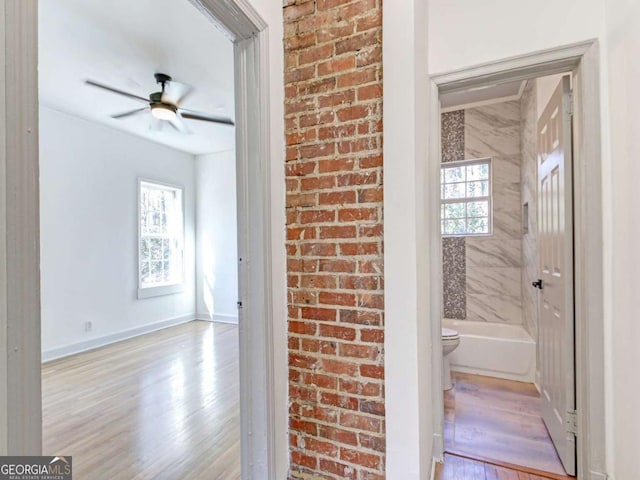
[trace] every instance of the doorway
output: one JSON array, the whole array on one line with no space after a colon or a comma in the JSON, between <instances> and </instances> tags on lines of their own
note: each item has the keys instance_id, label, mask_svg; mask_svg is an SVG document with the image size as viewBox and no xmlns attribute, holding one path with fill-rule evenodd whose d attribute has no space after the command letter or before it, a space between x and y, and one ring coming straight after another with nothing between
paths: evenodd
<instances>
[{"instance_id":1,"label":"doorway","mask_svg":"<svg viewBox=\"0 0 640 480\"><path fill-rule=\"evenodd\" d=\"M267 25L246 2L192 1L207 18L213 18L234 43L236 113L237 135L236 140L238 185L240 280L240 387L242 474L244 478L274 478L274 411L271 288L271 236L269 226L269 182L268 143L269 133L268 102L269 96L265 72L267 68ZM2 212L2 224L6 222L7 242L2 245L2 260L12 278L21 279L7 285L11 294L6 297L8 315L1 317L6 326L1 330L10 332L7 342L16 346L15 355L9 354L6 365L7 377L1 388L10 417L4 413L0 421L7 433L2 445L8 453L39 454L42 446L40 391L40 333L38 197L38 160L37 143L33 140L37 132L37 0L3 3L2 25L6 27L2 45L3 59L6 52L7 77L1 78L8 102L2 116L3 127L7 118L7 155L2 157L8 185L16 191ZM8 389L9 384L21 387Z\"/></svg>"},{"instance_id":2,"label":"doorway","mask_svg":"<svg viewBox=\"0 0 640 480\"><path fill-rule=\"evenodd\" d=\"M564 441L565 412L575 410L573 374L561 380L555 372L573 372L573 275L564 282L565 265L555 265L566 258L569 272L573 272L572 179L559 175L550 183L545 172L571 170L570 141L549 140L545 136L563 132L563 126L553 119L565 118L570 137L570 113L563 108L563 88L570 95L568 77L556 76L510 82L484 88L441 96L442 113L441 222L443 249L443 315L445 364L451 367L444 374L445 429L444 436L446 452L525 468L538 472L564 476L565 471L574 473L575 452ZM549 313L550 308L539 309L538 304L548 307L550 293L565 301L564 288L570 298L566 307L567 331L571 332L559 353L556 349L563 334L548 315L540 319L538 312ZM559 177L567 182L550 203L550 190L559 186ZM564 405L550 412L547 398ZM565 240L568 248L559 255ZM560 312L562 306L553 306L553 311ZM551 392L550 384L559 386Z\"/></svg>"},{"instance_id":3,"label":"doorway","mask_svg":"<svg viewBox=\"0 0 640 480\"><path fill-rule=\"evenodd\" d=\"M593 44L589 43L551 50L481 66L464 71L433 77L432 102L437 106L437 117L440 113L439 98L444 94L451 94L505 84L570 71L575 81L574 142L575 151L573 173L575 184L575 239L576 261L575 269L576 341L577 466L578 478L604 469L597 451L603 449L603 440L593 437L593 431L603 431L602 416L602 369L593 366L593 358L601 358L602 345L597 333L601 325L601 317L592 315L592 310L601 311L602 304L601 287L601 264L588 256L602 259L601 245L593 240L601 237L601 218L592 212L600 212L599 177L596 172L599 168L598 129L589 124L597 115L599 105L590 96L598 93L593 91L595 66ZM437 360L443 344L441 315L433 315L431 323L431 333L435 347L433 376L435 385L441 386L442 366ZM434 437L434 456L441 460L445 448L443 408L443 398L434 398L436 433ZM429 172L433 182L436 165L439 171L440 139L434 130L431 140ZM440 215L430 209L430 218L439 219L430 223L430 237L434 245L441 232ZM441 305L442 291L431 290L430 304ZM442 266L431 271L432 276L442 282ZM588 344L598 348L586 354ZM595 272L596 280L586 275L588 271ZM587 130L594 136L590 139L586 135ZM436 118L435 107L430 118ZM595 170L588 173L587 165ZM432 190L441 191L431 184ZM595 193L595 198L588 193ZM586 235L587 230L592 236Z\"/></svg>"}]
</instances>

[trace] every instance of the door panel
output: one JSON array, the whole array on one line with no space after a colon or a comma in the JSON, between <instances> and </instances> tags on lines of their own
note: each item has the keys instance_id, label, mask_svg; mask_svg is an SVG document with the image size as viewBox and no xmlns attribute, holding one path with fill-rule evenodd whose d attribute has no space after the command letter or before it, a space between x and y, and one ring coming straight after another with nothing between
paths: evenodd
<instances>
[{"instance_id":1,"label":"door panel","mask_svg":"<svg viewBox=\"0 0 640 480\"><path fill-rule=\"evenodd\" d=\"M538 121L538 137L539 267L542 284L539 297L540 329L539 341L542 402L542 416L561 460L568 474L575 475L576 453L576 440L571 426L575 407L575 394L573 258L573 211L570 80L568 76L563 78Z\"/></svg>"}]
</instances>

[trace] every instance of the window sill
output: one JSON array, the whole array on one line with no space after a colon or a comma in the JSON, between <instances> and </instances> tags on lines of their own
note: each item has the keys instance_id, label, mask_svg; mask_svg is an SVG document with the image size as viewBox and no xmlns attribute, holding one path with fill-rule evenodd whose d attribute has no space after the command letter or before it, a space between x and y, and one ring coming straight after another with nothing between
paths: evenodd
<instances>
[{"instance_id":1,"label":"window sill","mask_svg":"<svg viewBox=\"0 0 640 480\"><path fill-rule=\"evenodd\" d=\"M154 287L138 288L138 294L137 298L142 299L168 295L185 292L185 288L184 284L176 284L174 285L167 285Z\"/></svg>"}]
</instances>

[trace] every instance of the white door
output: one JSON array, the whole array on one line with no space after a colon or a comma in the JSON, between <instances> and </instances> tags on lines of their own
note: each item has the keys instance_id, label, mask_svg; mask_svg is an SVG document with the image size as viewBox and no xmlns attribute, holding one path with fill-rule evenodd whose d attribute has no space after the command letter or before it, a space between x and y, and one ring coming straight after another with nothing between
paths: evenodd
<instances>
[{"instance_id":1,"label":"white door","mask_svg":"<svg viewBox=\"0 0 640 480\"><path fill-rule=\"evenodd\" d=\"M540 280L533 285L540 288L539 303L540 320L539 333L539 342L542 401L542 416L561 460L568 474L575 475L576 455L575 420L574 315L573 284L573 214L571 101L570 80L567 75L559 84L538 122L538 196L539 228L538 247Z\"/></svg>"}]
</instances>

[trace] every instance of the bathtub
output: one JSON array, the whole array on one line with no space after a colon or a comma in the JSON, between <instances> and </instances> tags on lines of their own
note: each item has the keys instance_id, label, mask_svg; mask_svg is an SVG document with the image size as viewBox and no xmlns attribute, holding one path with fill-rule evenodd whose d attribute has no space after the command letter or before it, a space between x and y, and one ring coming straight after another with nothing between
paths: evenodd
<instances>
[{"instance_id":1,"label":"bathtub","mask_svg":"<svg viewBox=\"0 0 640 480\"><path fill-rule=\"evenodd\" d=\"M451 370L462 372L533 383L535 379L536 361L536 343L523 326L460 320L443 319L442 327L450 328L458 331L460 336L460 345L450 355Z\"/></svg>"}]
</instances>

